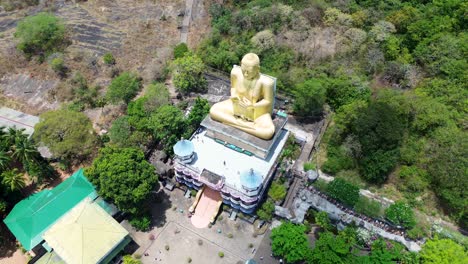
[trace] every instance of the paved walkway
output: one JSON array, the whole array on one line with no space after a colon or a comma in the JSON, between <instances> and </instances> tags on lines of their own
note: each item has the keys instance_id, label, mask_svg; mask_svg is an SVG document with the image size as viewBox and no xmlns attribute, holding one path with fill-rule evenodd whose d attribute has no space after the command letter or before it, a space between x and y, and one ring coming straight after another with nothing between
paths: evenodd
<instances>
[{"instance_id":1,"label":"paved walkway","mask_svg":"<svg viewBox=\"0 0 468 264\"><path fill-rule=\"evenodd\" d=\"M194 1L197 1L195 0L186 0L186 6L184 14L184 16L181 28L181 35L180 42L183 43L187 43L188 35L190 27L190 22L192 18L192 10L194 5Z\"/></svg>"},{"instance_id":2,"label":"paved walkway","mask_svg":"<svg viewBox=\"0 0 468 264\"><path fill-rule=\"evenodd\" d=\"M238 260L243 263L248 259L253 257L252 249L257 248L265 235L253 236L254 230L252 225L242 220L238 219L234 221L230 220L229 216L226 212L222 212L215 223L211 228L198 228L194 227L187 215L188 210L194 199L192 198L188 199L184 197L184 192L177 188L171 192L164 189L159 191L152 209L154 228L148 232L136 232L126 220L122 224L130 233L132 237L140 247L136 253L142 255L145 263L187 263L186 258L191 257L194 263L200 263L213 264L222 263L237 264ZM168 254L182 255L184 257L181 262L176 261L172 262L155 262L159 249L168 243L171 248ZM223 262L217 255L219 251L225 252L225 257L223 258L232 262ZM197 253L207 258L203 261L195 261ZM175 234L175 229L167 229L175 226L179 227L180 233ZM198 247L198 239L203 240L203 245L214 245ZM150 234L154 236L156 240L149 240ZM171 260L177 256L165 256ZM253 247L249 248L249 243L252 243ZM235 257L235 262L230 256ZM145 252L150 255L144 256ZM178 245L180 239L181 246ZM189 244L185 241L191 241ZM186 232L182 230L190 230ZM233 234L232 238L229 234Z\"/></svg>"}]
</instances>

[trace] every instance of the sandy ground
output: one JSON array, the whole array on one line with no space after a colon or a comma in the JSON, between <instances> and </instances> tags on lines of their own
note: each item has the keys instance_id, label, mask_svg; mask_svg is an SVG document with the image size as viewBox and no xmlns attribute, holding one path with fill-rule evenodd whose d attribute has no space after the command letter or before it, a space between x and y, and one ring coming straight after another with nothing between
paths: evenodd
<instances>
[{"instance_id":1,"label":"sandy ground","mask_svg":"<svg viewBox=\"0 0 468 264\"><path fill-rule=\"evenodd\" d=\"M182 190L176 189L171 192L164 189L159 191L158 196L159 202L155 202L152 209L153 213L153 229L148 232L137 232L125 220L122 224L130 233L135 242L139 245L139 249L135 253L141 255L143 263L165 263L169 264L176 263L187 263L188 257L192 258L192 263L215 264L229 263L230 264L243 263L254 256L256 250L265 235L253 236L254 232L253 226L238 218L234 221L229 219L229 215L223 211L221 221L219 216L215 224L210 228L195 228L187 216L188 209L193 202L193 198L185 198ZM218 252L224 252L224 258L218 257ZM148 239L151 233L156 239L152 241ZM164 250L166 243L170 247L169 251ZM198 239L202 240L202 247L198 243ZM232 238L227 234L233 234ZM248 247L251 242L252 247ZM145 256L146 252L150 256Z\"/></svg>"},{"instance_id":2,"label":"sandy ground","mask_svg":"<svg viewBox=\"0 0 468 264\"><path fill-rule=\"evenodd\" d=\"M0 259L0 264L25 264L27 263L27 259L25 255L20 251L22 250L17 250L11 257L5 258Z\"/></svg>"}]
</instances>

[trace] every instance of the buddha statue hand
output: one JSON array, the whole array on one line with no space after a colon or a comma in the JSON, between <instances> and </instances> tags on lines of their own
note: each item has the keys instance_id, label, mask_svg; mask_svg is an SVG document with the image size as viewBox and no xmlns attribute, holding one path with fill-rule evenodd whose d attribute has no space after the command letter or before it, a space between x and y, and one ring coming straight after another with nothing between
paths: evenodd
<instances>
[{"instance_id":1,"label":"buddha statue hand","mask_svg":"<svg viewBox=\"0 0 468 264\"><path fill-rule=\"evenodd\" d=\"M237 97L232 97L231 99L233 102L233 111L235 116L244 120L249 121L254 121L255 109L254 105L251 101L244 97L241 98Z\"/></svg>"}]
</instances>

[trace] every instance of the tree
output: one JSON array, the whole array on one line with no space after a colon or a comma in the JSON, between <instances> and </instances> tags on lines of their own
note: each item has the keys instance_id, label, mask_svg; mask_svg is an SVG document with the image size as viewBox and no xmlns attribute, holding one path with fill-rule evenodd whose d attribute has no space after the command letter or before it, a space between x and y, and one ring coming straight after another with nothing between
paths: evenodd
<instances>
[{"instance_id":1,"label":"tree","mask_svg":"<svg viewBox=\"0 0 468 264\"><path fill-rule=\"evenodd\" d=\"M170 104L170 94L167 88L164 84L165 83L154 83L147 86L146 89L144 97L148 99L144 102L144 110L148 113L152 113L158 108L164 105L166 105Z\"/></svg>"},{"instance_id":2,"label":"tree","mask_svg":"<svg viewBox=\"0 0 468 264\"><path fill-rule=\"evenodd\" d=\"M297 84L295 91L294 90L295 99L293 107L295 113L302 117L307 118L316 118L320 116L323 110L323 106L325 102L326 95L326 90L324 86L320 80L316 79L310 79L298 85Z\"/></svg>"},{"instance_id":3,"label":"tree","mask_svg":"<svg viewBox=\"0 0 468 264\"><path fill-rule=\"evenodd\" d=\"M49 179L53 178L58 175L57 174L57 173L54 169L45 159L40 156L37 159L29 161L23 162L23 166L25 170L33 181L41 183L44 179Z\"/></svg>"},{"instance_id":4,"label":"tree","mask_svg":"<svg viewBox=\"0 0 468 264\"><path fill-rule=\"evenodd\" d=\"M273 181L268 192L268 196L274 200L275 201L280 201L284 199L285 197L287 192L285 186L277 181Z\"/></svg>"},{"instance_id":5,"label":"tree","mask_svg":"<svg viewBox=\"0 0 468 264\"><path fill-rule=\"evenodd\" d=\"M273 202L267 199L257 211L257 215L261 220L270 221L272 220L273 214L275 210L275 206Z\"/></svg>"},{"instance_id":6,"label":"tree","mask_svg":"<svg viewBox=\"0 0 468 264\"><path fill-rule=\"evenodd\" d=\"M183 115L182 111L178 108L174 106L170 105L165 105L156 110L156 112L151 116L150 121L150 127L152 130L154 138L159 141L164 145L166 153L172 153L172 147L181 137L184 133L186 128L186 122Z\"/></svg>"},{"instance_id":7,"label":"tree","mask_svg":"<svg viewBox=\"0 0 468 264\"><path fill-rule=\"evenodd\" d=\"M106 147L101 149L99 155L93 162L92 166L85 170L85 174L88 178L97 188L99 195L106 199L110 199L120 210L133 214L141 213L142 206L149 196L157 180L155 169L150 163L145 160L144 154L141 150L134 148L120 148Z\"/></svg>"},{"instance_id":8,"label":"tree","mask_svg":"<svg viewBox=\"0 0 468 264\"><path fill-rule=\"evenodd\" d=\"M183 57L179 58L174 61L172 65L173 77L173 82L176 88L183 93L205 91L207 83L204 74L205 66L203 62L197 55L193 54L187 54Z\"/></svg>"},{"instance_id":9,"label":"tree","mask_svg":"<svg viewBox=\"0 0 468 264\"><path fill-rule=\"evenodd\" d=\"M280 257L284 257L287 263L293 263L305 260L310 250L308 240L305 234L306 227L303 225L297 225L287 222L283 222L280 226L273 229L270 237L272 241L271 243L272 251L274 255Z\"/></svg>"},{"instance_id":10,"label":"tree","mask_svg":"<svg viewBox=\"0 0 468 264\"><path fill-rule=\"evenodd\" d=\"M327 103L334 109L338 109L342 106L358 100L364 101L368 101L370 97L370 89L362 83L350 80L343 77L338 78L326 78L324 81L326 88Z\"/></svg>"},{"instance_id":11,"label":"tree","mask_svg":"<svg viewBox=\"0 0 468 264\"><path fill-rule=\"evenodd\" d=\"M24 164L28 162L32 162L39 159L40 155L38 151L36 146L34 144L29 138L25 137L21 137L17 138L14 145L13 146L13 150L12 157Z\"/></svg>"},{"instance_id":12,"label":"tree","mask_svg":"<svg viewBox=\"0 0 468 264\"><path fill-rule=\"evenodd\" d=\"M319 263L328 264L343 263L341 264L350 263L355 263L354 258L350 251L352 244L345 240L343 235L339 235L335 237L332 233L328 232L322 232L318 240L316 240L315 246L308 258L308 263Z\"/></svg>"},{"instance_id":13,"label":"tree","mask_svg":"<svg viewBox=\"0 0 468 264\"><path fill-rule=\"evenodd\" d=\"M174 52L174 58L177 59L182 57L186 55L185 54L189 52L189 50L187 46L187 44L182 42L182 43L177 44L174 48L173 54Z\"/></svg>"},{"instance_id":14,"label":"tree","mask_svg":"<svg viewBox=\"0 0 468 264\"><path fill-rule=\"evenodd\" d=\"M25 184L24 174L20 173L17 169L11 169L13 170L4 171L1 175L2 180L2 184L6 186L11 191L17 191L22 189L25 187L26 183Z\"/></svg>"},{"instance_id":15,"label":"tree","mask_svg":"<svg viewBox=\"0 0 468 264\"><path fill-rule=\"evenodd\" d=\"M466 191L468 187L468 178L466 174L468 151L468 133L452 125L445 127L440 127L433 132L433 139L424 147L425 159L423 164L427 169L431 182L436 194L439 198L444 206L446 211L456 220L462 225L467 225L468 221L468 209L466 195Z\"/></svg>"},{"instance_id":16,"label":"tree","mask_svg":"<svg viewBox=\"0 0 468 264\"><path fill-rule=\"evenodd\" d=\"M423 246L420 253L421 259L423 264L459 264L468 263L468 255L466 249L462 246L449 239L440 239L436 238L427 241Z\"/></svg>"},{"instance_id":17,"label":"tree","mask_svg":"<svg viewBox=\"0 0 468 264\"><path fill-rule=\"evenodd\" d=\"M385 211L386 218L396 225L399 225L405 227L409 229L415 226L416 224L413 211L409 205L401 201L398 201L388 207Z\"/></svg>"},{"instance_id":18,"label":"tree","mask_svg":"<svg viewBox=\"0 0 468 264\"><path fill-rule=\"evenodd\" d=\"M24 52L27 57L31 57L33 55L38 55L43 56L54 51L59 49L64 44L65 28L63 22L52 14L43 13L39 13L36 15L27 17L18 23L17 29L14 35L20 41L17 46L20 51Z\"/></svg>"},{"instance_id":19,"label":"tree","mask_svg":"<svg viewBox=\"0 0 468 264\"><path fill-rule=\"evenodd\" d=\"M137 125L132 124L132 117L128 116L122 116L114 120L109 131L109 135L111 142L111 144L117 147L137 147L145 151L152 141L153 138L150 133L146 131L141 127ZM149 119L144 117L142 118L134 118L142 122L138 123L140 124L144 123L144 126L146 126Z\"/></svg>"},{"instance_id":20,"label":"tree","mask_svg":"<svg viewBox=\"0 0 468 264\"><path fill-rule=\"evenodd\" d=\"M333 227L330 222L330 219L328 215L325 211L321 211L315 214L315 221L317 225L318 225L326 231L331 231Z\"/></svg>"},{"instance_id":21,"label":"tree","mask_svg":"<svg viewBox=\"0 0 468 264\"><path fill-rule=\"evenodd\" d=\"M371 102L365 110L359 113L357 117L351 126L352 133L355 135L359 142L362 155L358 156L358 162L360 166L360 170L366 180L370 182L380 184L386 181L388 174L395 166L398 160L399 147L402 141L407 128L408 118L408 105L405 98L391 92L383 91L376 100Z\"/></svg>"},{"instance_id":22,"label":"tree","mask_svg":"<svg viewBox=\"0 0 468 264\"><path fill-rule=\"evenodd\" d=\"M204 99L200 97L196 97L195 103L190 112L188 116L187 121L188 124L192 130L193 131L198 128L200 124L209 112L210 110L210 106L208 100Z\"/></svg>"},{"instance_id":23,"label":"tree","mask_svg":"<svg viewBox=\"0 0 468 264\"><path fill-rule=\"evenodd\" d=\"M335 178L332 182L328 184L327 188L327 192L331 197L340 201L350 206L354 206L357 202L359 198L359 187L342 179L338 178Z\"/></svg>"},{"instance_id":24,"label":"tree","mask_svg":"<svg viewBox=\"0 0 468 264\"><path fill-rule=\"evenodd\" d=\"M1 172L6 169L10 165L11 159L9 155L8 155L6 151L2 150L0 150L0 172Z\"/></svg>"},{"instance_id":25,"label":"tree","mask_svg":"<svg viewBox=\"0 0 468 264\"><path fill-rule=\"evenodd\" d=\"M66 160L79 159L84 159L94 152L98 146L98 139L92 127L91 121L83 113L66 110L55 110L46 112L40 115L40 122L35 125L35 132L33 136L35 142L42 142L48 147L55 157Z\"/></svg>"},{"instance_id":26,"label":"tree","mask_svg":"<svg viewBox=\"0 0 468 264\"><path fill-rule=\"evenodd\" d=\"M1 139L2 139L5 150L13 150L16 142L19 142L27 139L27 135L24 133L24 129L18 129L11 127L9 127L7 131L3 134Z\"/></svg>"},{"instance_id":27,"label":"tree","mask_svg":"<svg viewBox=\"0 0 468 264\"><path fill-rule=\"evenodd\" d=\"M124 72L112 80L111 84L109 85L108 90L106 95L109 101L113 103L116 103L120 101L127 103L136 96L138 92L141 88L141 82L139 78L134 74L128 72Z\"/></svg>"},{"instance_id":28,"label":"tree","mask_svg":"<svg viewBox=\"0 0 468 264\"><path fill-rule=\"evenodd\" d=\"M371 252L369 256L363 257L363 263L383 263L381 264L390 263L420 263L415 260L406 262L402 262L402 259L410 254L405 254L402 245L397 243L393 243L389 241L386 241L381 238L379 238L372 243L371 248Z\"/></svg>"}]
</instances>

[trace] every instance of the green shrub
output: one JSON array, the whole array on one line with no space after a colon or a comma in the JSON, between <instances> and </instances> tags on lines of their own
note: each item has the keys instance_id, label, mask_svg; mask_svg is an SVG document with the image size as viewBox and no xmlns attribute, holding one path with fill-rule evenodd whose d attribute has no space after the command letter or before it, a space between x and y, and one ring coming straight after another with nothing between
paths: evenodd
<instances>
[{"instance_id":1,"label":"green shrub","mask_svg":"<svg viewBox=\"0 0 468 264\"><path fill-rule=\"evenodd\" d=\"M429 184L427 180L427 173L426 171L415 166L402 166L399 172L399 176L402 181L399 187L402 190L413 192L420 192L427 188Z\"/></svg>"},{"instance_id":2,"label":"green shrub","mask_svg":"<svg viewBox=\"0 0 468 264\"><path fill-rule=\"evenodd\" d=\"M378 202L363 196L360 196L357 202L354 206L355 211L371 217L378 217L382 215L382 207L380 203Z\"/></svg>"},{"instance_id":3,"label":"green shrub","mask_svg":"<svg viewBox=\"0 0 468 264\"><path fill-rule=\"evenodd\" d=\"M280 201L284 199L287 193L286 187L282 184L277 181L273 181L270 188L268 192L268 196L271 198L276 202L276 201Z\"/></svg>"},{"instance_id":4,"label":"green shrub","mask_svg":"<svg viewBox=\"0 0 468 264\"><path fill-rule=\"evenodd\" d=\"M310 79L296 86L294 93L295 99L293 107L295 113L299 116L305 118L316 118L321 116L326 97L326 89L321 81L317 79Z\"/></svg>"},{"instance_id":5,"label":"green shrub","mask_svg":"<svg viewBox=\"0 0 468 264\"><path fill-rule=\"evenodd\" d=\"M303 165L304 171L315 170L316 170L316 166L315 163L311 162L306 162L308 163L304 163L304 167Z\"/></svg>"},{"instance_id":6,"label":"green shrub","mask_svg":"<svg viewBox=\"0 0 468 264\"><path fill-rule=\"evenodd\" d=\"M373 183L380 184L384 183L387 179L389 174L393 169L397 163L398 157L398 150L389 150L391 151L378 150L372 153L367 154L360 162L360 171L364 179L369 182Z\"/></svg>"},{"instance_id":7,"label":"green shrub","mask_svg":"<svg viewBox=\"0 0 468 264\"><path fill-rule=\"evenodd\" d=\"M354 206L357 202L359 198L359 187L356 186L344 180L339 178L335 178L332 182L328 184L327 188L327 192L331 197L340 201L350 206Z\"/></svg>"},{"instance_id":8,"label":"green shrub","mask_svg":"<svg viewBox=\"0 0 468 264\"><path fill-rule=\"evenodd\" d=\"M408 237L414 240L420 239L427 236L428 235L426 231L420 226L416 226L411 229L407 231L407 233Z\"/></svg>"},{"instance_id":9,"label":"green shrub","mask_svg":"<svg viewBox=\"0 0 468 264\"><path fill-rule=\"evenodd\" d=\"M312 185L318 189L318 190L322 192L326 192L326 191L328 184L325 180L319 179L316 180L318 181L315 181Z\"/></svg>"},{"instance_id":10,"label":"green shrub","mask_svg":"<svg viewBox=\"0 0 468 264\"><path fill-rule=\"evenodd\" d=\"M403 226L403 227L407 228L411 228L415 226L416 222L415 220L413 211L409 205L401 201L398 201L388 207L385 211L385 215L388 220L397 225Z\"/></svg>"},{"instance_id":11,"label":"green shrub","mask_svg":"<svg viewBox=\"0 0 468 264\"><path fill-rule=\"evenodd\" d=\"M135 216L131 218L129 222L133 227L139 231L147 231L150 229L151 223L151 217L147 216Z\"/></svg>"},{"instance_id":12,"label":"green shrub","mask_svg":"<svg viewBox=\"0 0 468 264\"><path fill-rule=\"evenodd\" d=\"M179 58L184 57L184 56L189 50L186 44L187 43L178 43L174 48L174 59L178 59Z\"/></svg>"},{"instance_id":13,"label":"green shrub","mask_svg":"<svg viewBox=\"0 0 468 264\"><path fill-rule=\"evenodd\" d=\"M218 252L218 256L221 258L225 257L224 256L224 252L220 252L222 251Z\"/></svg>"},{"instance_id":14,"label":"green shrub","mask_svg":"<svg viewBox=\"0 0 468 264\"><path fill-rule=\"evenodd\" d=\"M116 62L114 57L112 53L109 52L103 55L103 60L105 64L110 65L114 65L115 63Z\"/></svg>"},{"instance_id":15,"label":"green shrub","mask_svg":"<svg viewBox=\"0 0 468 264\"><path fill-rule=\"evenodd\" d=\"M204 74L205 66L203 62L197 55L193 54L188 54L183 57L179 58L174 61L172 65L173 71L173 81L174 85L179 91L184 93L193 92L198 92L203 91L207 88L207 83Z\"/></svg>"},{"instance_id":16,"label":"green shrub","mask_svg":"<svg viewBox=\"0 0 468 264\"><path fill-rule=\"evenodd\" d=\"M273 202L267 199L257 211L257 215L261 220L270 221L272 219L275 208L275 206Z\"/></svg>"},{"instance_id":17,"label":"green shrub","mask_svg":"<svg viewBox=\"0 0 468 264\"><path fill-rule=\"evenodd\" d=\"M329 145L327 149L327 155L328 155L327 159L323 165L322 170L327 173L334 175L336 174L340 171L350 169L354 167L353 159L347 156L344 152L341 147L337 147L332 145Z\"/></svg>"},{"instance_id":18,"label":"green shrub","mask_svg":"<svg viewBox=\"0 0 468 264\"><path fill-rule=\"evenodd\" d=\"M47 54L59 49L62 45L64 41L65 31L65 27L61 20L52 14L43 13L39 13L36 15L27 17L19 22L14 36L19 39L19 43L17 47L20 51L24 52L27 57L30 57L34 55L39 55L42 57Z\"/></svg>"},{"instance_id":19,"label":"green shrub","mask_svg":"<svg viewBox=\"0 0 468 264\"><path fill-rule=\"evenodd\" d=\"M127 103L136 96L141 87L141 81L137 76L133 74L128 72L124 72L117 77L113 79L109 87L106 95L110 102L115 103L120 102L118 101L123 101Z\"/></svg>"},{"instance_id":20,"label":"green shrub","mask_svg":"<svg viewBox=\"0 0 468 264\"><path fill-rule=\"evenodd\" d=\"M52 59L50 65L51 67L56 73L61 74L65 71L64 61L61 57L57 57L57 58Z\"/></svg>"},{"instance_id":21,"label":"green shrub","mask_svg":"<svg viewBox=\"0 0 468 264\"><path fill-rule=\"evenodd\" d=\"M328 231L330 231L333 227L330 222L330 219L327 213L323 211L319 212L315 215L315 223L325 230Z\"/></svg>"}]
</instances>

